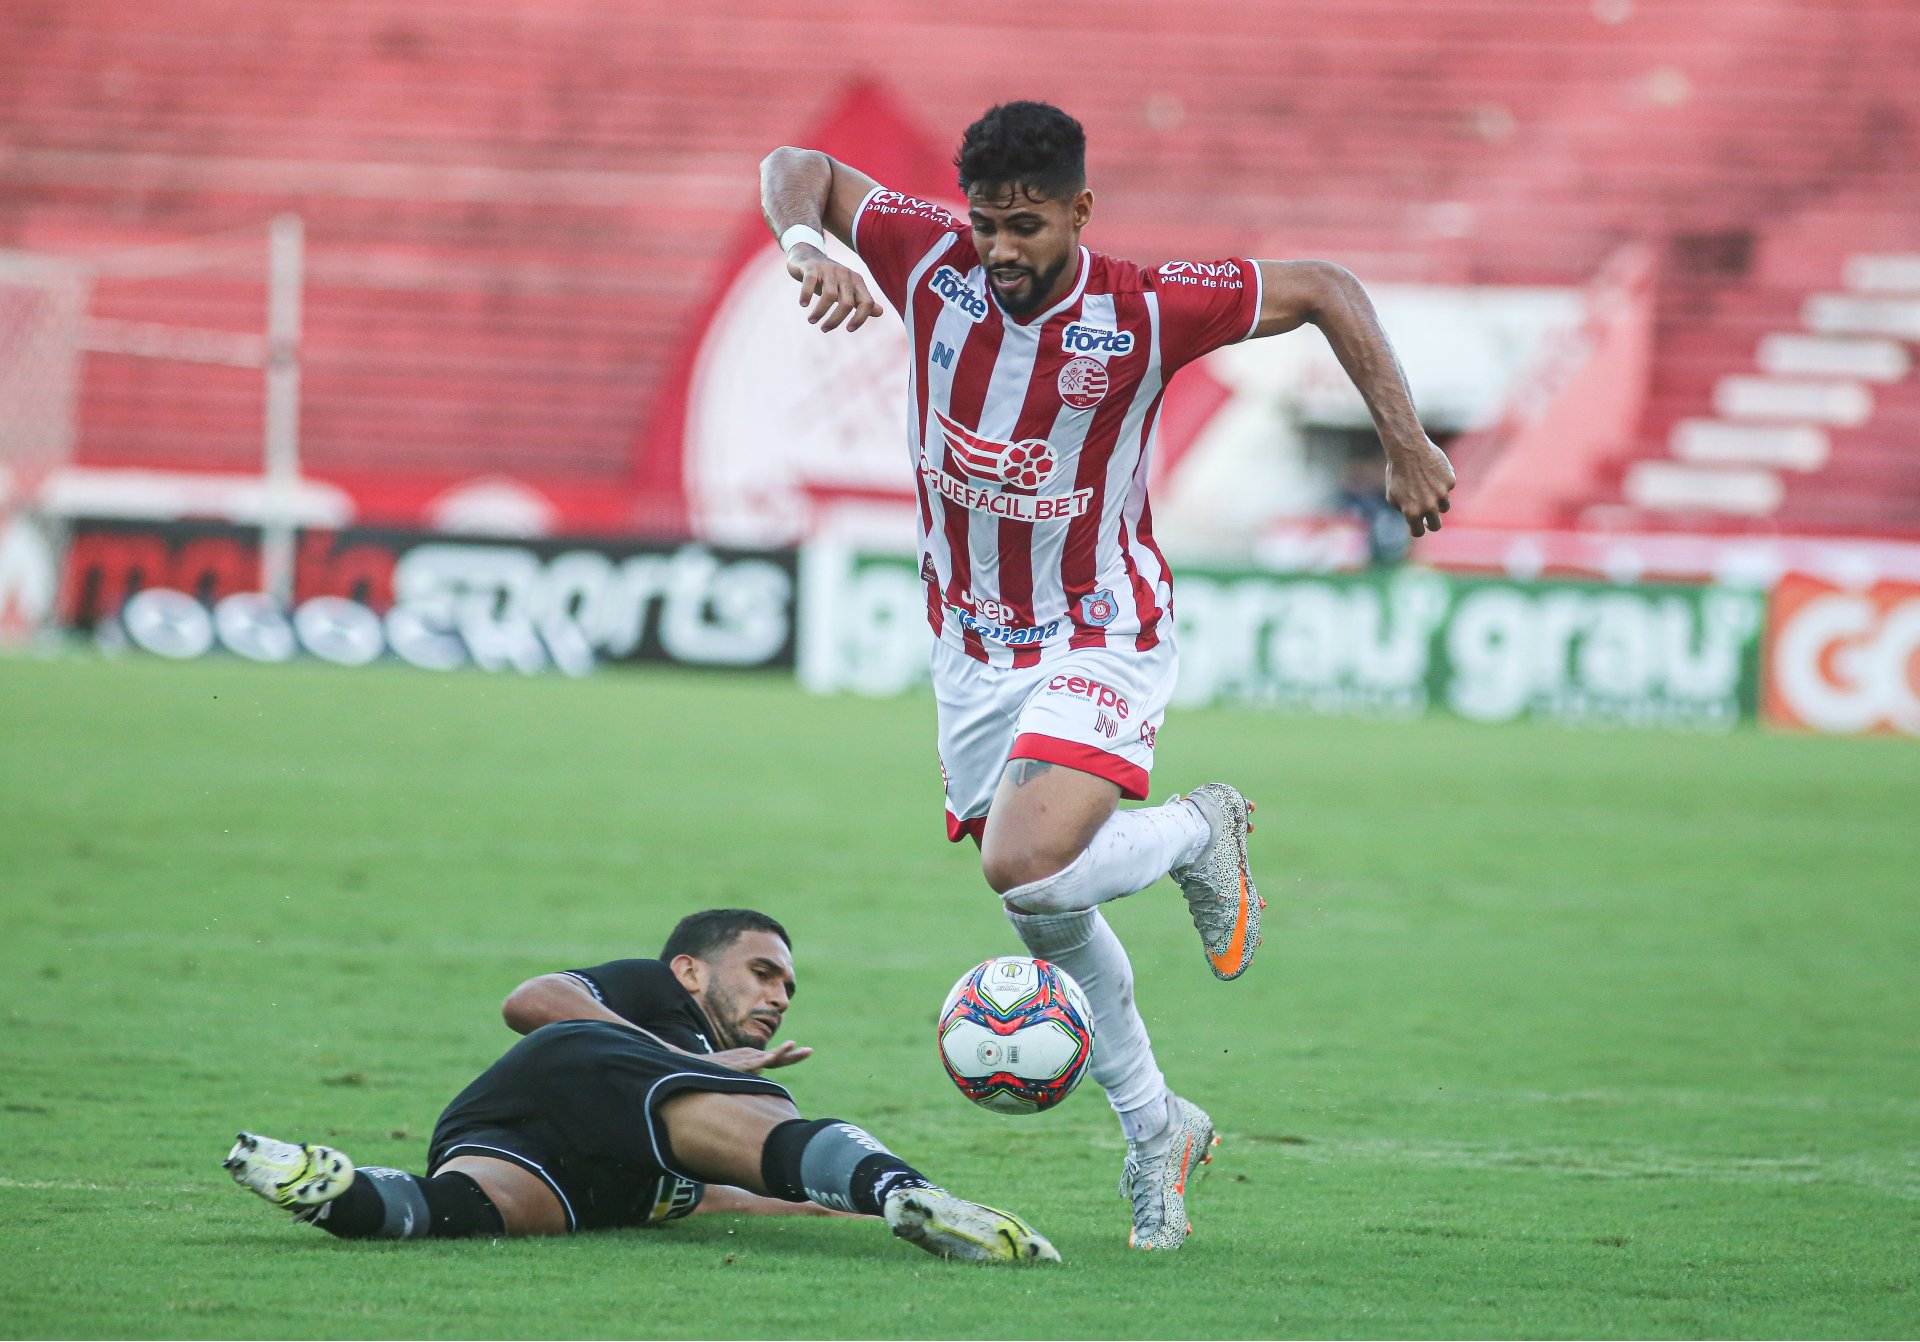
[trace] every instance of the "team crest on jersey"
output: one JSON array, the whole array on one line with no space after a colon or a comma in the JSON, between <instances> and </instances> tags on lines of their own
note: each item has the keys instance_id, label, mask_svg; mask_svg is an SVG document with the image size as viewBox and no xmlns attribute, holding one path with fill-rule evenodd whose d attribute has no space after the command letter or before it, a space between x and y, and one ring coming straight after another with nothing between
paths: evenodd
<instances>
[{"instance_id":1,"label":"team crest on jersey","mask_svg":"<svg viewBox=\"0 0 1920 1342\"><path fill-rule=\"evenodd\" d=\"M1118 615L1118 605L1110 588L1102 588L1080 598L1081 617L1084 623L1103 627L1112 623Z\"/></svg>"},{"instance_id":2,"label":"team crest on jersey","mask_svg":"<svg viewBox=\"0 0 1920 1342\"><path fill-rule=\"evenodd\" d=\"M1086 356L1070 359L1061 369L1057 379L1057 387L1062 401L1071 408L1084 409L1097 405L1105 398L1110 386L1110 379L1104 365L1097 360Z\"/></svg>"},{"instance_id":3,"label":"team crest on jersey","mask_svg":"<svg viewBox=\"0 0 1920 1342\"><path fill-rule=\"evenodd\" d=\"M1132 351L1135 341L1133 333L1096 326L1077 321L1068 324L1062 331L1061 346L1064 351L1071 354L1110 356L1124 356Z\"/></svg>"},{"instance_id":4,"label":"team crest on jersey","mask_svg":"<svg viewBox=\"0 0 1920 1342\"><path fill-rule=\"evenodd\" d=\"M928 288L942 299L946 304L959 310L973 323L980 323L988 314L988 306L985 297L971 288L962 275L950 266L942 265L929 277Z\"/></svg>"},{"instance_id":5,"label":"team crest on jersey","mask_svg":"<svg viewBox=\"0 0 1920 1342\"><path fill-rule=\"evenodd\" d=\"M938 583L938 576L931 554L924 554L920 572L922 580L929 583Z\"/></svg>"}]
</instances>

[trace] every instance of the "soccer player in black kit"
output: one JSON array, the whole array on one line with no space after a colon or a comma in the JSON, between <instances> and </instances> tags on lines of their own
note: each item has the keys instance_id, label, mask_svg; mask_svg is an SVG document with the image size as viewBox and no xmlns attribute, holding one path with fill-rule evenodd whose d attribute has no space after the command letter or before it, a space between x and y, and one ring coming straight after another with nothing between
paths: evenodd
<instances>
[{"instance_id":1,"label":"soccer player in black kit","mask_svg":"<svg viewBox=\"0 0 1920 1342\"><path fill-rule=\"evenodd\" d=\"M838 1119L802 1120L786 1090L759 1073L803 1061L812 1050L772 1042L795 989L789 936L777 921L752 910L722 909L693 914L678 923L657 960L629 959L534 978L514 989L501 1009L509 1026L526 1036L448 1104L434 1128L425 1177L394 1169L356 1166L337 1149L241 1133L225 1163L236 1182L321 1229L350 1240L534 1235L663 1223L701 1210L752 1214L839 1213L884 1217L894 1234L938 1256L985 1262L1058 1260L1052 1245L1021 1218L955 1197L909 1166L863 1129Z\"/></svg>"}]
</instances>

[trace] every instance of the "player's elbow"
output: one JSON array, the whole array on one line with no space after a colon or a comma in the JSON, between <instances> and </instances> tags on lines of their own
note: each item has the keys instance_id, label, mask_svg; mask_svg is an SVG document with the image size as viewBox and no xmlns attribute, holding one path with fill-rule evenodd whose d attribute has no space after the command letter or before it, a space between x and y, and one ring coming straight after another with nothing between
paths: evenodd
<instances>
[{"instance_id":1,"label":"player's elbow","mask_svg":"<svg viewBox=\"0 0 1920 1342\"><path fill-rule=\"evenodd\" d=\"M526 1034L545 1022L539 1006L543 993L543 982L545 975L524 982L507 995L501 1005L501 1014L506 1025L517 1033Z\"/></svg>"},{"instance_id":2,"label":"player's elbow","mask_svg":"<svg viewBox=\"0 0 1920 1342\"><path fill-rule=\"evenodd\" d=\"M1365 301L1365 289L1357 277L1345 267L1337 263L1321 260L1310 260L1298 263L1302 285L1308 296L1308 306L1313 318L1351 306L1356 299Z\"/></svg>"},{"instance_id":3,"label":"player's elbow","mask_svg":"<svg viewBox=\"0 0 1920 1342\"><path fill-rule=\"evenodd\" d=\"M792 166L812 160L827 161L827 156L820 151L788 145L776 148L763 158L760 166L763 175L784 166Z\"/></svg>"}]
</instances>

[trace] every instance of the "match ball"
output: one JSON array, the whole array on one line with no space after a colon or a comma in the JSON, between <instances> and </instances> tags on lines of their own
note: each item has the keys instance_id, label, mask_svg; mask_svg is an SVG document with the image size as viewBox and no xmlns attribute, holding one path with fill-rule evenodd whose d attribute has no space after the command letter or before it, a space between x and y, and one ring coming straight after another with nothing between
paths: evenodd
<instances>
[{"instance_id":1,"label":"match ball","mask_svg":"<svg viewBox=\"0 0 1920 1342\"><path fill-rule=\"evenodd\" d=\"M1091 1008L1080 986L1059 967L1047 961L1009 955L986 961L965 973L949 992L938 1019L938 1039L943 1066L962 1094L987 1109L1005 1114L1028 1114L1051 1108L1070 1094L1084 1076L1092 1057L1093 1035Z\"/></svg>"}]
</instances>

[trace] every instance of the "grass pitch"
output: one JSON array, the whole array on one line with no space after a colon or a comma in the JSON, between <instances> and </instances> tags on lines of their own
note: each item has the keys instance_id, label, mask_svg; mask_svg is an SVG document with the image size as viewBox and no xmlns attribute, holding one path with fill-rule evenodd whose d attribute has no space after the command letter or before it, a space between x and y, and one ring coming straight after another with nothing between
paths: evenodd
<instances>
[{"instance_id":1,"label":"grass pitch","mask_svg":"<svg viewBox=\"0 0 1920 1342\"><path fill-rule=\"evenodd\" d=\"M1177 712L1163 735L1156 795L1224 775L1262 802L1254 861L1271 905L1266 945L1247 979L1215 983L1170 885L1108 907L1135 960L1142 1004L1172 1083L1210 1109L1226 1139L1184 1252L1147 1258L1126 1251L1117 1129L1091 1086L1051 1116L1005 1120L966 1105L942 1077L930 1033L936 1004L962 968L1018 947L968 852L943 843L929 701L813 700L777 679L613 674L583 682L219 664L14 660L0 670L0 1331L17 1336L1910 1336L1920 1331L1920 974L1920 755L1911 743L1655 736ZM337 1143L360 1161L419 1168L438 1108L510 1042L497 1001L524 976L656 948L680 912L729 902L763 906L794 930L801 983L788 1031L819 1053L782 1074L807 1112L862 1121L938 1179L1031 1216L1067 1257L1060 1269L996 1273L928 1260L869 1223L699 1218L665 1229L516 1243L345 1244L299 1226L232 1186L218 1164L237 1127Z\"/></svg>"}]
</instances>

